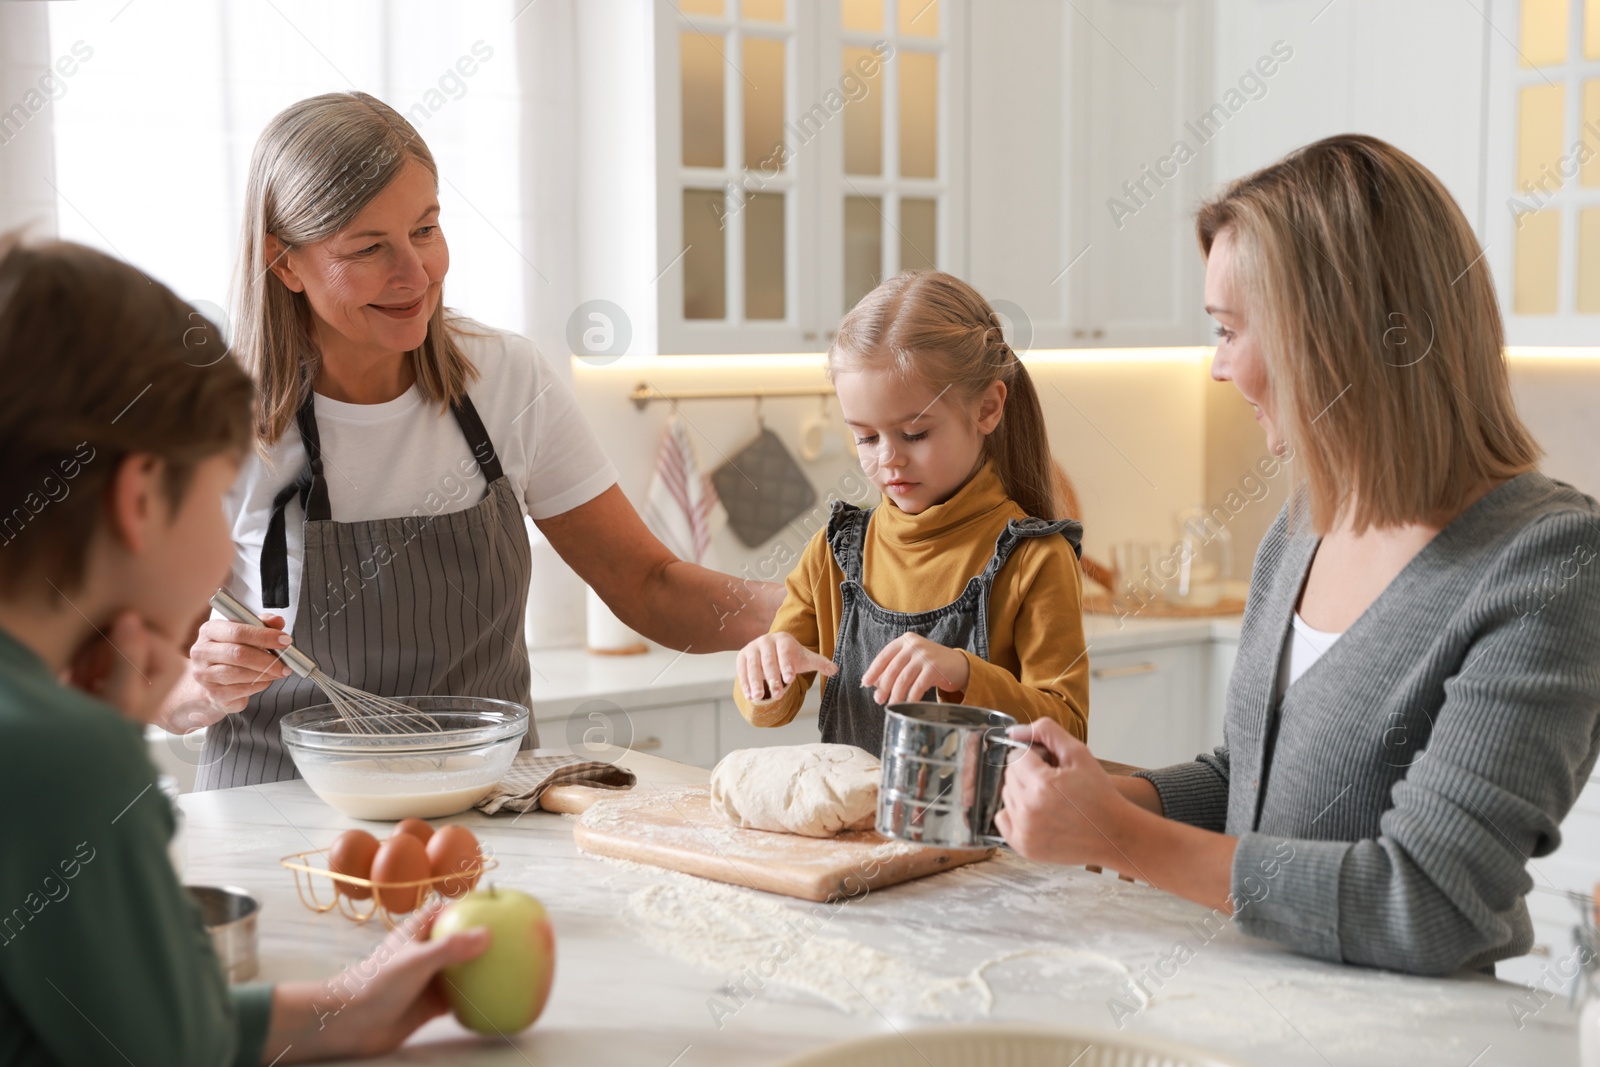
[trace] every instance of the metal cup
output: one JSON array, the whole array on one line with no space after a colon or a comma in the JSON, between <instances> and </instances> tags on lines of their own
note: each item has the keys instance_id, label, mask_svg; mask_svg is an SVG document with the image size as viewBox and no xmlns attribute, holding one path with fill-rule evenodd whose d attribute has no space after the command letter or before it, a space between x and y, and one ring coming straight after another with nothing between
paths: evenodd
<instances>
[{"instance_id":1,"label":"metal cup","mask_svg":"<svg viewBox=\"0 0 1600 1067\"><path fill-rule=\"evenodd\" d=\"M881 779L877 813L877 831L887 837L936 847L960 849L990 848L1004 843L994 828L994 817L1000 809L1004 772L1010 749L1029 749L1029 744L1006 737L1006 730L1018 722L1011 716L995 710L938 702L907 702L886 707Z\"/></svg>"},{"instance_id":2,"label":"metal cup","mask_svg":"<svg viewBox=\"0 0 1600 1067\"><path fill-rule=\"evenodd\" d=\"M242 888L189 885L184 888L200 909L205 927L228 981L232 983L248 981L258 973L257 934L258 901Z\"/></svg>"}]
</instances>

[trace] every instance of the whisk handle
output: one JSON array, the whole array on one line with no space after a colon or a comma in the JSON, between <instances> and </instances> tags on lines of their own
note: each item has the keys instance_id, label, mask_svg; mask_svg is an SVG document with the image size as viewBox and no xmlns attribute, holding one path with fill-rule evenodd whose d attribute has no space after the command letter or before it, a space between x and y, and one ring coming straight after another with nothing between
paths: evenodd
<instances>
[{"instance_id":1,"label":"whisk handle","mask_svg":"<svg viewBox=\"0 0 1600 1067\"><path fill-rule=\"evenodd\" d=\"M266 625L263 619L225 590L219 589L210 599L209 603L216 610L232 621L251 626L262 627ZM309 676L319 666L311 658L296 648L292 646L273 651L297 674L303 677Z\"/></svg>"}]
</instances>

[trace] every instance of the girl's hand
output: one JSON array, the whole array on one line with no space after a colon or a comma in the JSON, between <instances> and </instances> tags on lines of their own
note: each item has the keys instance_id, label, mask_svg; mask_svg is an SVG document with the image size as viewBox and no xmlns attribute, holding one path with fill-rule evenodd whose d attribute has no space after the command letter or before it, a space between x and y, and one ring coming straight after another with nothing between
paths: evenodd
<instances>
[{"instance_id":1,"label":"girl's hand","mask_svg":"<svg viewBox=\"0 0 1600 1067\"><path fill-rule=\"evenodd\" d=\"M957 698L964 693L970 679L970 665L965 655L959 650L948 648L919 635L906 633L888 644L879 652L863 675L862 685L875 687L874 699L881 705L915 700L932 688Z\"/></svg>"},{"instance_id":2,"label":"girl's hand","mask_svg":"<svg viewBox=\"0 0 1600 1067\"><path fill-rule=\"evenodd\" d=\"M777 632L764 635L747 644L739 653L737 663L737 676L743 692L752 703L767 703L778 700L787 686L800 674L815 671L832 678L839 670L835 663L802 645L788 632Z\"/></svg>"},{"instance_id":3,"label":"girl's hand","mask_svg":"<svg viewBox=\"0 0 1600 1067\"><path fill-rule=\"evenodd\" d=\"M432 942L428 937L442 905L435 901L398 926L366 960L325 981L284 983L276 987L271 1027L262 1062L291 1062L322 1058L376 1055L394 1050L425 1022L449 1010L438 973L444 967L473 959L489 947L490 930L479 927Z\"/></svg>"},{"instance_id":4,"label":"girl's hand","mask_svg":"<svg viewBox=\"0 0 1600 1067\"><path fill-rule=\"evenodd\" d=\"M185 662L181 649L175 642L152 628L136 612L126 611L113 619L105 636L96 635L76 652L63 675L62 682L80 689L111 705L128 718L144 725L159 720L163 702L184 670Z\"/></svg>"},{"instance_id":5,"label":"girl's hand","mask_svg":"<svg viewBox=\"0 0 1600 1067\"><path fill-rule=\"evenodd\" d=\"M284 619L274 615L265 615L263 628L218 619L208 620L202 624L190 653L194 680L218 712L217 718L244 710L250 697L291 673L290 668L268 650L285 648L291 641L283 631ZM192 722L188 728L206 724Z\"/></svg>"},{"instance_id":6,"label":"girl's hand","mask_svg":"<svg viewBox=\"0 0 1600 1067\"><path fill-rule=\"evenodd\" d=\"M1128 864L1121 848L1129 813L1137 809L1118 791L1085 744L1072 736L1054 719L1043 719L1009 729L1009 737L1044 747L1057 765L1052 767L1039 752L1031 750L1015 758L1006 768L1001 808L994 821L997 828L1010 846L1028 859L1070 865L1092 864L1120 870Z\"/></svg>"}]
</instances>

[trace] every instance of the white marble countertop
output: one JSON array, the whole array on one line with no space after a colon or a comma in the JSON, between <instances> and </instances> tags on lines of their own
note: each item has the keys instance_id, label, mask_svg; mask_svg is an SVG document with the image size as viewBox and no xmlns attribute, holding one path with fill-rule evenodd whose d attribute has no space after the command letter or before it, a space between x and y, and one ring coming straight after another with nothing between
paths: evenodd
<instances>
[{"instance_id":1,"label":"white marble countertop","mask_svg":"<svg viewBox=\"0 0 1600 1067\"><path fill-rule=\"evenodd\" d=\"M1481 976L1436 981L1321 963L1243 937L1223 922L1204 935L1206 910L1152 889L1086 871L1033 864L1003 852L995 859L834 905L815 905L582 855L573 846L570 818L546 813L489 818L473 813L442 821L468 824L499 858L493 881L530 891L545 903L555 927L559 960L551 1000L535 1027L512 1039L478 1039L446 1017L430 1022L398 1053L372 1063L690 1067L771 1064L834 1040L965 1020L1016 1021L1113 1030L1113 999L1125 1004L1124 1028L1214 1049L1258 1065L1429 1064L1470 1067L1576 1063L1575 1017L1556 999L1519 1027L1507 1004L1525 991ZM327 845L339 830L358 824L321 803L301 781L185 795L187 882L243 886L264 902L260 921L261 979L322 978L363 957L382 937L382 928L307 911L279 857ZM802 954L778 966L762 987L737 997L725 987L795 920L817 917ZM705 771L630 752L620 759L639 773L641 790L705 782ZM669 943L675 922L703 935ZM942 980L948 987L940 1000L915 1003ZM1128 990L1130 977L1152 994L1146 999ZM743 931L743 946L724 935Z\"/></svg>"},{"instance_id":2,"label":"white marble countertop","mask_svg":"<svg viewBox=\"0 0 1600 1067\"><path fill-rule=\"evenodd\" d=\"M620 656L590 654L580 647L549 648L532 651L532 712L536 721L563 721L588 700L603 699L627 708L730 699L737 653L732 651L703 654L683 653L652 644L648 653ZM1238 641L1240 616L1186 618L1128 618L1091 614L1083 617L1091 656L1207 640Z\"/></svg>"}]
</instances>

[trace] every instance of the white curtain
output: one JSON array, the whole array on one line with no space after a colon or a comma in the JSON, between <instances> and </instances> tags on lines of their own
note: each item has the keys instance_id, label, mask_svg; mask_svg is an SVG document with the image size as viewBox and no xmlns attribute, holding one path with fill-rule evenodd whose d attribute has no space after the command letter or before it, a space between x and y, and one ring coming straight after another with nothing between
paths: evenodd
<instances>
[{"instance_id":1,"label":"white curtain","mask_svg":"<svg viewBox=\"0 0 1600 1067\"><path fill-rule=\"evenodd\" d=\"M0 233L22 226L36 236L54 235L56 197L51 185L53 178L52 110L62 82L58 73L52 69L46 4L24 3L0 3Z\"/></svg>"},{"instance_id":2,"label":"white curtain","mask_svg":"<svg viewBox=\"0 0 1600 1067\"><path fill-rule=\"evenodd\" d=\"M85 0L63 4L0 4L0 17L48 9L48 62L70 57L48 111L54 123L54 203L61 236L121 255L189 300L225 309L239 231L245 177L254 140L268 120L287 104L317 93L358 89L374 94L408 116L433 151L440 168L441 221L453 252L445 303L490 324L537 335L551 332L530 319L540 275L555 269L538 261L523 199L528 194L521 137L529 73L520 69L518 36L534 29L535 18L521 11L529 0L456 4L425 0Z\"/></svg>"}]
</instances>

